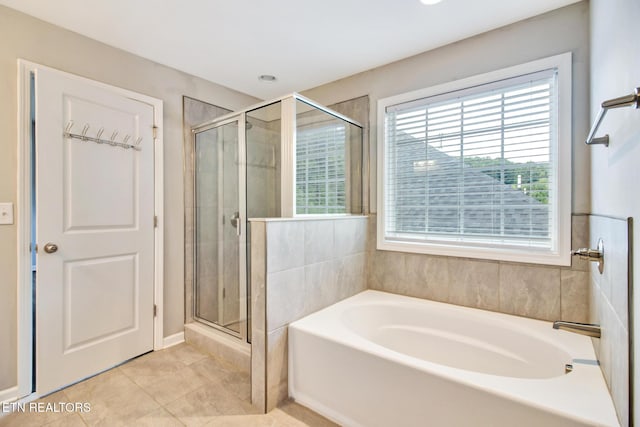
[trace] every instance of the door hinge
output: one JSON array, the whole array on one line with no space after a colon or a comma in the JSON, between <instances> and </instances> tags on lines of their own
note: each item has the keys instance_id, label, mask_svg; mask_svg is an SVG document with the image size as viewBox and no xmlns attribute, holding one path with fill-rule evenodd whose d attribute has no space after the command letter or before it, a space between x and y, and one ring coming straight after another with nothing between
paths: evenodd
<instances>
[{"instance_id":1,"label":"door hinge","mask_svg":"<svg viewBox=\"0 0 640 427\"><path fill-rule=\"evenodd\" d=\"M156 139L157 137L158 127L154 125L152 128L153 130L153 138Z\"/></svg>"},{"instance_id":2,"label":"door hinge","mask_svg":"<svg viewBox=\"0 0 640 427\"><path fill-rule=\"evenodd\" d=\"M157 305L154 304L153 307L153 317L156 317L157 315Z\"/></svg>"},{"instance_id":3,"label":"door hinge","mask_svg":"<svg viewBox=\"0 0 640 427\"><path fill-rule=\"evenodd\" d=\"M30 242L29 247L29 252L33 252L37 253L38 251L38 246L37 244L33 245Z\"/></svg>"},{"instance_id":4,"label":"door hinge","mask_svg":"<svg viewBox=\"0 0 640 427\"><path fill-rule=\"evenodd\" d=\"M226 298L226 288L223 288L222 291L222 297L225 298Z\"/></svg>"},{"instance_id":5,"label":"door hinge","mask_svg":"<svg viewBox=\"0 0 640 427\"><path fill-rule=\"evenodd\" d=\"M158 216L156 215L154 215L154 221L153 219L154 228L157 228L158 226Z\"/></svg>"}]
</instances>

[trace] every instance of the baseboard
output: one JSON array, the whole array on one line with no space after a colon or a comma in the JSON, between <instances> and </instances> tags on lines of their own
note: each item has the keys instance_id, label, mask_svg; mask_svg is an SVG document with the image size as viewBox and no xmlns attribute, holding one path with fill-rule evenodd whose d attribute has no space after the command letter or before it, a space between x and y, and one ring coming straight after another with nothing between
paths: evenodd
<instances>
[{"instance_id":1,"label":"baseboard","mask_svg":"<svg viewBox=\"0 0 640 427\"><path fill-rule=\"evenodd\" d=\"M15 386L4 390L0 390L0 402L8 402L13 401L18 399L19 395L19 390L18 386Z\"/></svg>"},{"instance_id":2,"label":"baseboard","mask_svg":"<svg viewBox=\"0 0 640 427\"><path fill-rule=\"evenodd\" d=\"M177 333L163 338L163 348L167 348L184 342L185 338L184 331Z\"/></svg>"}]
</instances>

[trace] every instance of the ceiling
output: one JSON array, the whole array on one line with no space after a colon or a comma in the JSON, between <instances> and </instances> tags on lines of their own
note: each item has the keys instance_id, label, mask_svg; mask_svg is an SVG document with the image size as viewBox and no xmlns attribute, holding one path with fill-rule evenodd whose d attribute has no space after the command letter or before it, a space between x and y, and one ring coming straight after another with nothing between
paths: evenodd
<instances>
[{"instance_id":1,"label":"ceiling","mask_svg":"<svg viewBox=\"0 0 640 427\"><path fill-rule=\"evenodd\" d=\"M85 0L0 0L2 4L118 48L262 99L269 99L295 91L301 91L453 42L579 1L573 0L447 0L432 6L426 6L416 0ZM278 77L275 83L260 82L257 77L263 73Z\"/></svg>"}]
</instances>

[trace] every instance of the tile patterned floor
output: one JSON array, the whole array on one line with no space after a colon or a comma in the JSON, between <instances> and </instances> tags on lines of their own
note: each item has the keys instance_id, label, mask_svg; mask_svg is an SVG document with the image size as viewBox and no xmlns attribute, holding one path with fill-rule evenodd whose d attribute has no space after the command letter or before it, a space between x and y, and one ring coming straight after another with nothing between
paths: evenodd
<instances>
[{"instance_id":1,"label":"tile patterned floor","mask_svg":"<svg viewBox=\"0 0 640 427\"><path fill-rule=\"evenodd\" d=\"M267 414L260 414L250 405L250 377L187 344L181 344L164 350L147 354L101 374L40 399L37 403L80 402L90 402L90 412L29 412L8 414L0 418L0 426L49 426L53 427L98 426L228 426L269 427L336 426L317 414L293 402L287 402Z\"/></svg>"}]
</instances>

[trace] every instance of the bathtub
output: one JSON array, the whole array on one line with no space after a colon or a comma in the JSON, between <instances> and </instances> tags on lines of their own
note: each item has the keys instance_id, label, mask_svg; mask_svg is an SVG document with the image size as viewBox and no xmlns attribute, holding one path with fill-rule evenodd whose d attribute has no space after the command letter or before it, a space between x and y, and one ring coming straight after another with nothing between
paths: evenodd
<instances>
[{"instance_id":1,"label":"bathtub","mask_svg":"<svg viewBox=\"0 0 640 427\"><path fill-rule=\"evenodd\" d=\"M596 360L590 338L572 333L552 329L552 323L368 290L290 324L288 329L289 343L289 394L297 402L344 426L397 426L526 427L619 426L611 398Z\"/></svg>"}]
</instances>

